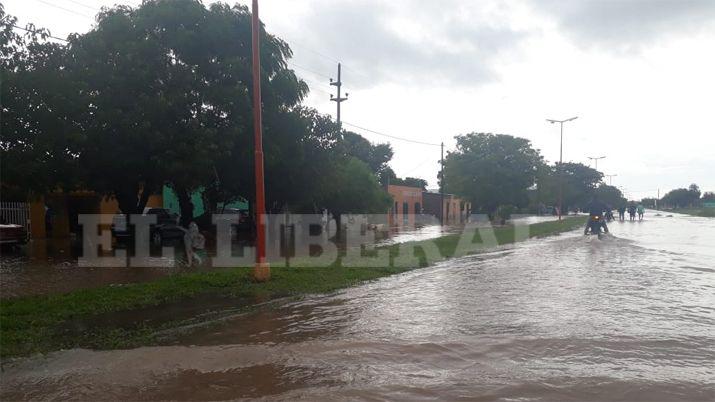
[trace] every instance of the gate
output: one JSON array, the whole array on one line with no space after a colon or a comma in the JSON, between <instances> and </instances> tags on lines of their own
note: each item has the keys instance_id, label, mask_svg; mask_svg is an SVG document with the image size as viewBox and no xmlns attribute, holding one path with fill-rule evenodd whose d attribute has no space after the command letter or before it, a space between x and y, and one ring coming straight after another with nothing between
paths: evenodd
<instances>
[{"instance_id":1,"label":"gate","mask_svg":"<svg viewBox=\"0 0 715 402\"><path fill-rule=\"evenodd\" d=\"M28 204L24 202L0 202L0 222L4 223L13 224L24 226L29 233L30 229L29 208Z\"/></svg>"}]
</instances>

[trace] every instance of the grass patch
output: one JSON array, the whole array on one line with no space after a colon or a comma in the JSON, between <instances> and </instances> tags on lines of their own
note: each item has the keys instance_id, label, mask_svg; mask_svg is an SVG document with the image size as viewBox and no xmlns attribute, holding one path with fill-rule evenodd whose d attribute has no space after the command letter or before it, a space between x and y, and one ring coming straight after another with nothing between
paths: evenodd
<instances>
[{"instance_id":1,"label":"grass patch","mask_svg":"<svg viewBox=\"0 0 715 402\"><path fill-rule=\"evenodd\" d=\"M664 211L662 212L671 212L690 215L694 216L707 217L715 217L715 208L709 207L711 208L702 207L698 208L681 208Z\"/></svg>"},{"instance_id":2,"label":"grass patch","mask_svg":"<svg viewBox=\"0 0 715 402\"><path fill-rule=\"evenodd\" d=\"M130 347L151 343L153 332L170 327L173 323L165 323L158 327L149 327L140 323L128 328L120 326L96 326L78 333L66 330L67 323L77 319L92 322L93 317L115 313L131 311L152 306L162 306L208 294L229 297L244 297L255 300L264 300L276 297L329 292L386 276L429 265L435 262L425 250L436 246L442 258L474 253L495 245L515 242L516 230L512 227L500 227L490 231L475 233L468 248L458 248L461 236L456 234L425 241L387 246L374 251L390 254L390 264L378 267L348 266L347 260L339 260L328 267L272 267L272 279L265 283L255 283L251 277L251 268L238 268L179 274L148 282L123 285L113 285L75 291L63 294L21 297L0 300L0 357L17 356L66 348L81 347L104 349ZM572 217L563 220L530 225L527 237L541 237L571 230L584 224L586 217ZM405 264L397 264L395 258L404 247L414 247L414 260Z\"/></svg>"}]
</instances>

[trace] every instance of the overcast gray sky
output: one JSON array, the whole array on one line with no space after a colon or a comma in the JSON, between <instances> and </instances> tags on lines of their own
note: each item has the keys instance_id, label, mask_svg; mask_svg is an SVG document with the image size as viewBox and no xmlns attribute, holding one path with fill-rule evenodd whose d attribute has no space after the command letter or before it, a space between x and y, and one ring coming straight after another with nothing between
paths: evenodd
<instances>
[{"instance_id":1,"label":"overcast gray sky","mask_svg":"<svg viewBox=\"0 0 715 402\"><path fill-rule=\"evenodd\" d=\"M306 103L326 113L334 114L335 104L329 101L328 77L335 77L337 60L342 62L344 87L350 95L342 110L342 121L388 134L431 143L443 142L452 150L455 135L474 131L509 134L530 139L551 162L558 159L559 144L558 127L545 122L546 118L563 119L579 115L579 119L565 126L564 161L590 163L587 156L608 156L599 162L599 170L615 176L612 184L623 186L634 199L697 183L704 190L715 191L715 0L484 0L472 1L450 0L431 1L405 0L261 0L261 17L269 31L285 39L294 49L293 69L308 82L312 91ZM4 0L7 12L18 17L20 25L31 22L60 36L90 30L96 10L116 3L137 5L140 0ZM420 176L435 186L440 148L400 141L355 129L372 141L391 142L396 152L392 165L399 176Z\"/></svg>"}]
</instances>

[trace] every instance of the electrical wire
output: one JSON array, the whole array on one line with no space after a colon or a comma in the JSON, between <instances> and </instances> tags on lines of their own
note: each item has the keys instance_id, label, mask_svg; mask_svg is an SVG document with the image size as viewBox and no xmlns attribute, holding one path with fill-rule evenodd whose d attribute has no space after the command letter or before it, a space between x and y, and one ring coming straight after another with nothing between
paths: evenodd
<instances>
[{"instance_id":1,"label":"electrical wire","mask_svg":"<svg viewBox=\"0 0 715 402\"><path fill-rule=\"evenodd\" d=\"M36 1L46 5L77 15L90 18L94 18L93 16L74 10L48 2L44 0L34 0Z\"/></svg>"},{"instance_id":2,"label":"electrical wire","mask_svg":"<svg viewBox=\"0 0 715 402\"><path fill-rule=\"evenodd\" d=\"M44 34L46 33L38 30L32 30L18 26L14 24L11 24L12 27L15 28L25 31L29 33L38 34ZM61 41L65 42L69 42L65 39L61 38L47 34L47 37Z\"/></svg>"},{"instance_id":3,"label":"electrical wire","mask_svg":"<svg viewBox=\"0 0 715 402\"><path fill-rule=\"evenodd\" d=\"M381 132L363 127L350 123L343 121L342 120L342 124L358 129L369 132L374 134L401 141L430 146L441 146L441 144L430 143L396 136L382 132Z\"/></svg>"}]
</instances>

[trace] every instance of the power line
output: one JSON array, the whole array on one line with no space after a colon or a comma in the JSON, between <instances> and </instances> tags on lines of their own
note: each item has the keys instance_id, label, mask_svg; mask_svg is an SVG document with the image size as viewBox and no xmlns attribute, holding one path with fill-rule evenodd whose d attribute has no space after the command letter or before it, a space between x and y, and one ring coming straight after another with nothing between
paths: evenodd
<instances>
[{"instance_id":1,"label":"power line","mask_svg":"<svg viewBox=\"0 0 715 402\"><path fill-rule=\"evenodd\" d=\"M34 0L43 4L60 9L67 12L81 16L90 18L94 18L94 17L88 14L82 13L75 10L74 10L48 2L44 0Z\"/></svg>"},{"instance_id":2,"label":"power line","mask_svg":"<svg viewBox=\"0 0 715 402\"><path fill-rule=\"evenodd\" d=\"M12 27L15 28L25 31L29 33L38 34L42 35L46 33L45 32L37 30L32 30L18 26L14 24L11 24ZM57 37L47 34L47 37L61 41L65 42L69 42L65 39Z\"/></svg>"},{"instance_id":3,"label":"power line","mask_svg":"<svg viewBox=\"0 0 715 402\"><path fill-rule=\"evenodd\" d=\"M320 73L311 69L301 66L289 61L288 64L289 65L308 72L312 73L312 74L326 78L331 78L331 77L325 74Z\"/></svg>"},{"instance_id":4,"label":"power line","mask_svg":"<svg viewBox=\"0 0 715 402\"><path fill-rule=\"evenodd\" d=\"M377 131L366 128L353 124L343 121L342 124L378 135L390 138L401 141L413 143L430 146L435 146L439 147L441 144L430 143L416 140L409 139L392 135Z\"/></svg>"},{"instance_id":5,"label":"power line","mask_svg":"<svg viewBox=\"0 0 715 402\"><path fill-rule=\"evenodd\" d=\"M96 11L96 8L92 6L86 4L75 0L64 0L86 8L91 10Z\"/></svg>"}]
</instances>

